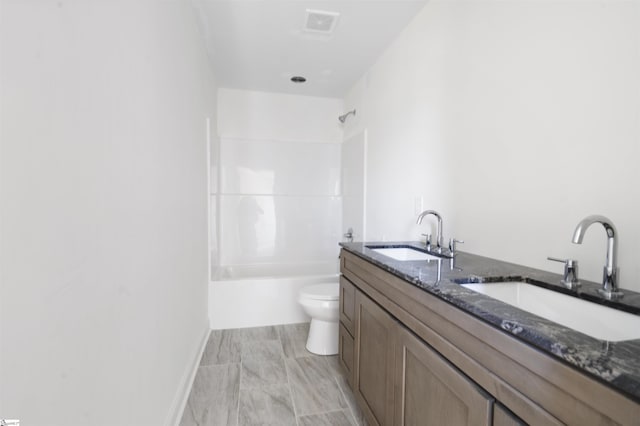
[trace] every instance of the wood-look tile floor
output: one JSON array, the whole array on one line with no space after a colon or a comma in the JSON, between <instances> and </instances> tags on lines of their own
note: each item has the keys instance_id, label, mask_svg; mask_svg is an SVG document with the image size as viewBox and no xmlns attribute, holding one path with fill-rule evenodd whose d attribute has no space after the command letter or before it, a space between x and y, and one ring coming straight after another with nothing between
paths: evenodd
<instances>
[{"instance_id":1,"label":"wood-look tile floor","mask_svg":"<svg viewBox=\"0 0 640 426\"><path fill-rule=\"evenodd\" d=\"M200 363L187 403L180 426L243 426L247 425L342 426L360 426L366 423L340 370L337 356L317 356L307 351L305 347L309 323L287 325L212 331Z\"/></svg>"}]
</instances>

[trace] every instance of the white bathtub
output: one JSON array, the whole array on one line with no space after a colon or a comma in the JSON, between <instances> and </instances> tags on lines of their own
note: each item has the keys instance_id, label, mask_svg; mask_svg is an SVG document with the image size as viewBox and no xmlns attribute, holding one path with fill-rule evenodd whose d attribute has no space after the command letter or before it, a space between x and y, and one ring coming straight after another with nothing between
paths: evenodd
<instances>
[{"instance_id":1,"label":"white bathtub","mask_svg":"<svg viewBox=\"0 0 640 426\"><path fill-rule=\"evenodd\" d=\"M298 265L278 265L221 267L217 275L220 279L210 281L208 307L210 327L214 329L240 328L306 322L310 320L304 313L297 301L299 289L307 285L329 282L338 282L338 268L337 264L319 264L307 265L302 268Z\"/></svg>"}]
</instances>

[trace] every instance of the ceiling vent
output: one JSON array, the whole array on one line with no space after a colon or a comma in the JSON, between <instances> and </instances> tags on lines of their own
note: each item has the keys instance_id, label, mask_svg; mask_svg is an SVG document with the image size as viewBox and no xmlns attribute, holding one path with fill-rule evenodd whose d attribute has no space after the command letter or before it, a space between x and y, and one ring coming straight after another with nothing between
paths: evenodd
<instances>
[{"instance_id":1,"label":"ceiling vent","mask_svg":"<svg viewBox=\"0 0 640 426\"><path fill-rule=\"evenodd\" d=\"M308 32L328 34L332 33L336 26L340 14L336 12L332 12L308 9L306 11L306 16L304 30Z\"/></svg>"}]
</instances>

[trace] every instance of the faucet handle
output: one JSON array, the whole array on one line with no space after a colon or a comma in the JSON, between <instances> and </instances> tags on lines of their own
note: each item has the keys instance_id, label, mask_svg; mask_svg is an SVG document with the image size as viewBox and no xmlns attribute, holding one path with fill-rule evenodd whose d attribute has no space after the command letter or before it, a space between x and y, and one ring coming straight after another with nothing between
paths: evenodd
<instances>
[{"instance_id":1,"label":"faucet handle","mask_svg":"<svg viewBox=\"0 0 640 426\"><path fill-rule=\"evenodd\" d=\"M567 288L572 289L579 287L580 283L578 276L578 261L571 259L563 259L552 257L547 257L547 259L553 261L557 262L564 263L564 273L562 281L561 281Z\"/></svg>"},{"instance_id":2,"label":"faucet handle","mask_svg":"<svg viewBox=\"0 0 640 426\"><path fill-rule=\"evenodd\" d=\"M459 240L454 238L450 238L449 243L449 250L452 256L456 253L456 248L457 243L464 243L464 240Z\"/></svg>"},{"instance_id":3,"label":"faucet handle","mask_svg":"<svg viewBox=\"0 0 640 426\"><path fill-rule=\"evenodd\" d=\"M424 234L420 234L425 237L425 244L428 252L429 251L431 250L431 234L427 234L423 233Z\"/></svg>"}]
</instances>

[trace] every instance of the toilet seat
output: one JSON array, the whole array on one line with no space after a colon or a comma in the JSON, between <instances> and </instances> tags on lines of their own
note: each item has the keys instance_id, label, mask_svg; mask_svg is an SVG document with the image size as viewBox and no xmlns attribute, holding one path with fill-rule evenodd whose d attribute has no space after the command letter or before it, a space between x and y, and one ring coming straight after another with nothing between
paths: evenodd
<instances>
[{"instance_id":1,"label":"toilet seat","mask_svg":"<svg viewBox=\"0 0 640 426\"><path fill-rule=\"evenodd\" d=\"M331 301L335 301L339 300L339 283L326 283L324 284L311 285L305 287L300 290L300 298L315 300Z\"/></svg>"}]
</instances>

